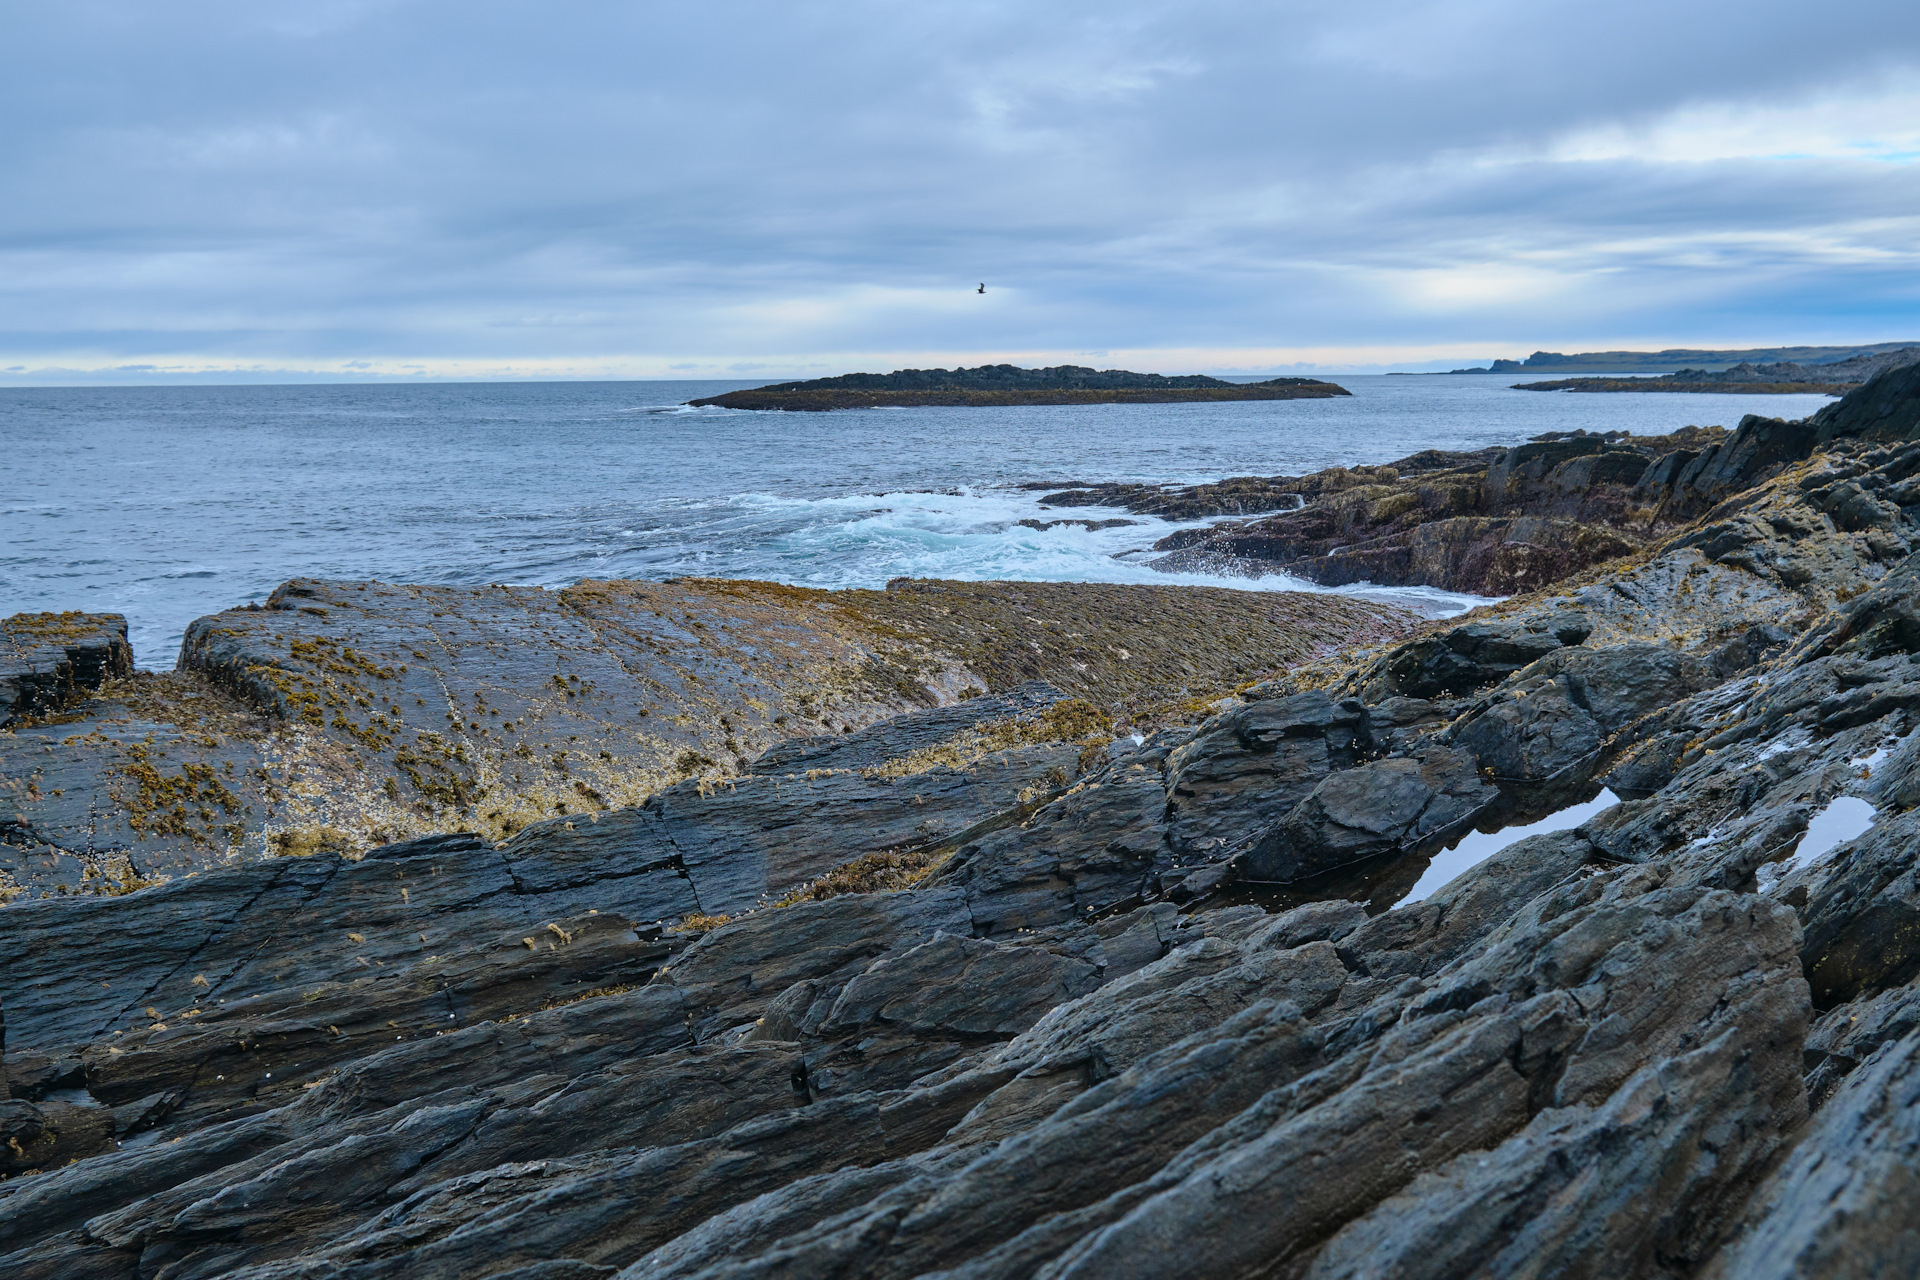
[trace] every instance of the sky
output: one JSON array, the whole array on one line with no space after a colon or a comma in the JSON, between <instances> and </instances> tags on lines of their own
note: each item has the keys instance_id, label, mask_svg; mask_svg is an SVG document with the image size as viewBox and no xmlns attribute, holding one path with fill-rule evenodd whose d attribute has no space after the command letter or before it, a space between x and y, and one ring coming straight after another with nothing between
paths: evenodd
<instances>
[{"instance_id":1,"label":"sky","mask_svg":"<svg viewBox=\"0 0 1920 1280\"><path fill-rule=\"evenodd\" d=\"M763 378L996 361L1225 373L1447 368L1531 351L1920 340L1920 6L1906 0L1687 2L1117 0L957 4L931 0L699 0L695 2L356 0L0 0L0 383L421 378Z\"/></svg>"}]
</instances>

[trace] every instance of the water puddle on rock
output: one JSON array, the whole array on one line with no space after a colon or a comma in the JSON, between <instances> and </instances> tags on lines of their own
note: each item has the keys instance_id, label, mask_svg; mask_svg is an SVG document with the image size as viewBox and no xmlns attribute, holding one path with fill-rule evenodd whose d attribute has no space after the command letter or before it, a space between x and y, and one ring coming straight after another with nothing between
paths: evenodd
<instances>
[{"instance_id":1,"label":"water puddle on rock","mask_svg":"<svg viewBox=\"0 0 1920 1280\"><path fill-rule=\"evenodd\" d=\"M1583 824L1620 801L1611 789L1604 789L1593 799L1564 808L1529 824L1505 827L1496 832L1470 832L1455 845L1434 855L1426 870L1404 897L1394 904L1395 910L1424 900L1454 879L1494 854L1527 837L1572 829Z\"/></svg>"},{"instance_id":2,"label":"water puddle on rock","mask_svg":"<svg viewBox=\"0 0 1920 1280\"><path fill-rule=\"evenodd\" d=\"M1866 833L1877 819L1878 811L1866 800L1852 796L1841 796L1832 801L1810 820L1793 853L1783 860L1763 866L1757 872L1759 887L1765 893L1787 875L1818 863L1838 847Z\"/></svg>"}]
</instances>

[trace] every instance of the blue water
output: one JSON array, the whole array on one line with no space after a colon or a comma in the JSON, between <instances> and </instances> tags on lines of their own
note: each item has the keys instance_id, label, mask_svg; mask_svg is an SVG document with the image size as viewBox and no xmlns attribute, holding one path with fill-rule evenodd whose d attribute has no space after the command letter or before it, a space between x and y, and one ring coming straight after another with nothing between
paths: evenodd
<instances>
[{"instance_id":1,"label":"blue water","mask_svg":"<svg viewBox=\"0 0 1920 1280\"><path fill-rule=\"evenodd\" d=\"M1108 531L1021 528L1018 519L1123 513L1042 509L1020 482L1086 480L1193 482L1243 474L1299 474L1328 466L1381 463L1426 448L1463 449L1518 442L1547 429L1663 431L1692 423L1734 425L1745 412L1801 417L1827 401L1815 396L1545 394L1510 390L1503 378L1339 377L1352 399L1214 404L872 410L823 414L769 414L678 408L682 401L754 382L509 383L433 385L0 389L0 441L9 479L0 495L0 612L74 608L127 613L140 665L170 667L184 626L197 616L260 599L289 576L368 577L400 582L561 584L600 577L740 576L822 586L880 586L894 576L1203 583L1270 590L1306 585L1281 576L1253 580L1161 575L1141 564L1150 543L1181 525L1155 519ZM1424 593L1429 604L1468 603Z\"/></svg>"}]
</instances>

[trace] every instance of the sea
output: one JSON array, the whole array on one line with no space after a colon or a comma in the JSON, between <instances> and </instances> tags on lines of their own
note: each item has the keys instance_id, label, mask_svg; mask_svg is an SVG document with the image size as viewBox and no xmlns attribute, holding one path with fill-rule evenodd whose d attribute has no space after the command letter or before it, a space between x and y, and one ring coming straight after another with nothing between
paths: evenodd
<instances>
[{"instance_id":1,"label":"sea","mask_svg":"<svg viewBox=\"0 0 1920 1280\"><path fill-rule=\"evenodd\" d=\"M590 578L742 577L829 588L880 587L894 577L1202 584L1248 590L1321 589L1282 574L1253 578L1161 573L1150 567L1153 541L1204 522L1133 516L1131 525L1095 531L1065 524L1038 530L1020 522L1125 516L1112 509L1043 508L1044 486L1111 480L1179 484L1385 462L1425 449L1471 450L1574 429L1660 433L1691 424L1735 426L1745 413L1800 418L1828 402L1826 396L1544 393L1513 390L1504 377L1331 376L1354 394L1334 399L1196 404L880 409L810 414L687 408L685 401L762 383L747 381L0 388L0 613L76 609L125 613L138 665L168 669L193 618L259 600L292 576L416 583L564 585ZM1386 590L1362 585L1338 589L1451 614L1477 599L1428 589Z\"/></svg>"}]
</instances>

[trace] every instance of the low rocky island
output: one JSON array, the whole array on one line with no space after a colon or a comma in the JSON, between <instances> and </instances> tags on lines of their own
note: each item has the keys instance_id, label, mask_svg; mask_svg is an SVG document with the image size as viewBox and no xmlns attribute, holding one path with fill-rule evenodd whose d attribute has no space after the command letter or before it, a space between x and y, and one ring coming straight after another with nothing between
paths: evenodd
<instances>
[{"instance_id":1,"label":"low rocky island","mask_svg":"<svg viewBox=\"0 0 1920 1280\"><path fill-rule=\"evenodd\" d=\"M1305 377L1285 377L1250 383L1234 383L1202 375L1168 376L1072 366L1026 369L1004 364L967 369L903 370L888 374L857 373L813 380L778 384L689 401L690 405L755 410L819 411L879 407L1053 405L1314 399L1352 394L1336 384Z\"/></svg>"},{"instance_id":2,"label":"low rocky island","mask_svg":"<svg viewBox=\"0 0 1920 1280\"><path fill-rule=\"evenodd\" d=\"M1378 532L1364 562L1443 582L1513 580L1511 599L1440 623L1343 599L918 582L850 598L747 583L590 584L561 593L292 582L268 606L202 620L170 676L128 674L122 627L111 615L35 615L6 622L0 811L14 899L0 909L5 1088L0 1091L0 1273L20 1280L698 1277L1610 1277L1719 1280L1916 1273L1920 1131L1920 382L1892 370L1803 423L1748 417L1734 432L1556 437L1482 455L1422 454L1387 467L1162 491L1083 486L1069 501L1239 512L1220 554L1301 567L1321 543Z\"/></svg>"}]
</instances>

